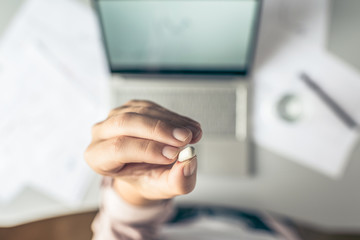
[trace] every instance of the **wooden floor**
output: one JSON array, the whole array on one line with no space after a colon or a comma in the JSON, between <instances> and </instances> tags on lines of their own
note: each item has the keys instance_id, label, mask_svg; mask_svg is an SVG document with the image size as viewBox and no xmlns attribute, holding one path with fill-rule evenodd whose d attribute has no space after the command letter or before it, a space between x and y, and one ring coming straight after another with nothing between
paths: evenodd
<instances>
[{"instance_id":1,"label":"wooden floor","mask_svg":"<svg viewBox=\"0 0 360 240\"><path fill-rule=\"evenodd\" d=\"M0 228L0 240L90 240L92 236L90 226L92 221L96 214L96 212L85 213L54 218L31 223L9 228ZM301 239L308 240L360 240L360 235L340 234L330 234L312 229L311 228L298 225L297 229L300 235Z\"/></svg>"},{"instance_id":2,"label":"wooden floor","mask_svg":"<svg viewBox=\"0 0 360 240\"><path fill-rule=\"evenodd\" d=\"M0 240L90 240L92 236L90 226L92 221L96 214L96 212L88 212L90 213L85 213L49 219L31 223L18 226L11 228L0 228Z\"/></svg>"}]
</instances>

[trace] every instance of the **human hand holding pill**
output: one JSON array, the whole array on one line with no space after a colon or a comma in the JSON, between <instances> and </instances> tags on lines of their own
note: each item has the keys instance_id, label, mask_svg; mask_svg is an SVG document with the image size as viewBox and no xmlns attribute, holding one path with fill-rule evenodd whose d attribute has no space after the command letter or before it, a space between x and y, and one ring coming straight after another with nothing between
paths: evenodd
<instances>
[{"instance_id":1,"label":"human hand holding pill","mask_svg":"<svg viewBox=\"0 0 360 240\"><path fill-rule=\"evenodd\" d=\"M88 164L97 172L105 176L113 177L113 187L124 200L136 205L148 205L160 200L191 192L195 186L197 160L195 154L189 161L181 162L182 156L179 152L186 146L197 142L201 139L202 131L199 123L191 119L168 110L152 102L133 100L111 111L107 119L94 125L92 132L92 141L85 153L85 158Z\"/></svg>"}]
</instances>

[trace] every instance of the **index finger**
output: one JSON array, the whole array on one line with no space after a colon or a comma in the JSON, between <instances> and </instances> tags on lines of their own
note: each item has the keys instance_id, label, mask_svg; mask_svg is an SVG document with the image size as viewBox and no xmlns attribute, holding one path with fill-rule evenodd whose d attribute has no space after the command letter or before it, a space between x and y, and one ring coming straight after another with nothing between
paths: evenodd
<instances>
[{"instance_id":1,"label":"index finger","mask_svg":"<svg viewBox=\"0 0 360 240\"><path fill-rule=\"evenodd\" d=\"M129 112L137 113L151 117L165 120L170 122L175 125L183 126L187 128L192 131L193 137L191 143L195 143L199 141L202 135L201 125L197 122L190 118L179 114L169 110L155 103L148 101L137 100L133 100L119 107L114 109L110 112L109 117L111 117Z\"/></svg>"},{"instance_id":2,"label":"index finger","mask_svg":"<svg viewBox=\"0 0 360 240\"><path fill-rule=\"evenodd\" d=\"M174 146L180 147L189 143L192 139L192 131L189 129L166 120L153 117L132 112L126 112L126 113L115 115L95 125L92 132L94 140L100 140L112 138L119 136L128 136L152 140Z\"/></svg>"}]
</instances>

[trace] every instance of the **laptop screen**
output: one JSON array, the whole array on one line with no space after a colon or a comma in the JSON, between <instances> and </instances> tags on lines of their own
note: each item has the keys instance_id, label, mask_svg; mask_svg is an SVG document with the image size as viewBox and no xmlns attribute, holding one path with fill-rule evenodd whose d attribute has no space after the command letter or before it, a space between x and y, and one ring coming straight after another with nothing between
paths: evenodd
<instances>
[{"instance_id":1,"label":"laptop screen","mask_svg":"<svg viewBox=\"0 0 360 240\"><path fill-rule=\"evenodd\" d=\"M200 73L237 74L246 75L251 65L260 11L260 0L94 0L101 24L109 64L112 72L127 73Z\"/></svg>"}]
</instances>

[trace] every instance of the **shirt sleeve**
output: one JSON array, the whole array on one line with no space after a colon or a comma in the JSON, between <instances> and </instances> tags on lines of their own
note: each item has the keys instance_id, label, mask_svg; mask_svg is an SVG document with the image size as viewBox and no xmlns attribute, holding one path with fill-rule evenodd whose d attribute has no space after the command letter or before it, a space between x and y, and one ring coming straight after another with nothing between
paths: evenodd
<instances>
[{"instance_id":1,"label":"shirt sleeve","mask_svg":"<svg viewBox=\"0 0 360 240\"><path fill-rule=\"evenodd\" d=\"M103 181L102 188L100 209L92 224L93 240L148 240L155 239L158 235L159 229L173 213L173 201L169 200L165 200L155 206L140 207L132 205L124 201L112 188L112 178L105 177Z\"/></svg>"}]
</instances>

